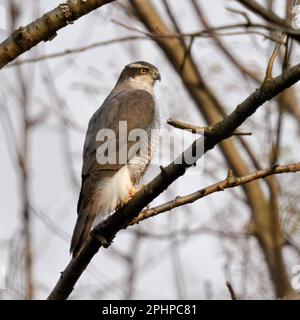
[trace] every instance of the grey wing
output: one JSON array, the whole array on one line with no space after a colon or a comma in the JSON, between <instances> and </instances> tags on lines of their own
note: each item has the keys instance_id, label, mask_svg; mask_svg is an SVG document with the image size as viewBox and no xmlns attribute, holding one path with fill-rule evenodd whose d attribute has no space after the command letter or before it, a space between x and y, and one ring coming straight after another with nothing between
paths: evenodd
<instances>
[{"instance_id":1,"label":"grey wing","mask_svg":"<svg viewBox=\"0 0 300 320\"><path fill-rule=\"evenodd\" d=\"M110 129L115 131L117 143L119 140L119 121L126 121L128 132L133 129L147 129L152 126L157 122L157 116L156 103L154 97L148 92L141 90L126 90L105 101L103 105L94 113L89 123L83 150L82 184L77 207L78 219L73 234L70 252L76 253L80 248L88 236L93 222L98 212L101 205L99 202L99 195L96 191L95 187L103 179L111 177L125 164L118 162L119 156L119 151L123 146L117 144L115 157L118 161L114 164L100 164L97 160L97 148L103 143L95 140L100 129ZM127 149L128 151L135 142L127 141ZM127 160L129 160L129 155L127 151Z\"/></svg>"}]
</instances>

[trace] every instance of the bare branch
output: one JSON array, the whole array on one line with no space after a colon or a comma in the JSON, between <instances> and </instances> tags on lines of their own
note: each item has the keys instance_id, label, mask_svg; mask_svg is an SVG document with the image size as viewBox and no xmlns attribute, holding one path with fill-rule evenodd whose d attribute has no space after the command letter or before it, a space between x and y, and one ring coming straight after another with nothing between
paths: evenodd
<instances>
[{"instance_id":1,"label":"bare branch","mask_svg":"<svg viewBox=\"0 0 300 320\"><path fill-rule=\"evenodd\" d=\"M176 128L184 130L188 130L192 132L190 133L194 133L206 136L213 134L214 127L213 125L208 127L201 127L186 123L185 122L173 119L168 119L167 122L170 125ZM252 135L252 133L250 132L235 132L231 135L246 136Z\"/></svg>"},{"instance_id":2,"label":"bare branch","mask_svg":"<svg viewBox=\"0 0 300 320\"><path fill-rule=\"evenodd\" d=\"M284 35L283 33L280 38L280 43L277 43L274 49L267 66L265 77L266 80L270 80L272 77L273 70L273 66L277 56L278 56L281 45L281 43L286 37L285 33Z\"/></svg>"},{"instance_id":3,"label":"bare branch","mask_svg":"<svg viewBox=\"0 0 300 320\"><path fill-rule=\"evenodd\" d=\"M300 161L299 163L295 163L281 166L279 165L269 168L253 172L241 177L233 177L232 174L228 174L226 178L218 182L185 196L178 196L174 199L163 204L143 211L134 219L131 221L130 226L136 224L144 220L157 215L161 213L169 211L175 208L180 207L184 205L192 203L214 193L216 193L231 188L243 185L250 182L276 174L279 174L293 172L300 172Z\"/></svg>"},{"instance_id":4,"label":"bare branch","mask_svg":"<svg viewBox=\"0 0 300 320\"><path fill-rule=\"evenodd\" d=\"M93 43L89 45L77 48L64 50L64 51L54 53L46 55L44 55L29 59L25 59L17 61L8 65L7 67L13 67L17 65L20 65L28 63L33 63L62 57L73 54L77 54L80 53L103 46L130 41L137 40L152 40L147 37L139 36L127 36L125 37L119 38L103 41Z\"/></svg>"},{"instance_id":5,"label":"bare branch","mask_svg":"<svg viewBox=\"0 0 300 320\"><path fill-rule=\"evenodd\" d=\"M232 300L237 300L237 297L233 288L230 282L228 281L227 280L226 285L228 289Z\"/></svg>"},{"instance_id":6,"label":"bare branch","mask_svg":"<svg viewBox=\"0 0 300 320\"><path fill-rule=\"evenodd\" d=\"M61 4L51 11L45 14L40 18L31 23L25 27L21 27L12 33L5 41L0 44L0 69L23 53L29 50L42 41L47 41L52 39L56 36L56 32L79 18L100 7L115 0L88 0L84 1L80 0L69 0L62 4Z\"/></svg>"}]
</instances>

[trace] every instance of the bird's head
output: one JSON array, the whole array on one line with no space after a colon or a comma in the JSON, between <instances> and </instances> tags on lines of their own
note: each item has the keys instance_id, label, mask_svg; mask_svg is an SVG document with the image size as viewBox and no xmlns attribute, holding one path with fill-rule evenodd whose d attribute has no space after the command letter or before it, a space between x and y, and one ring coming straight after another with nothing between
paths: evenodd
<instances>
[{"instance_id":1,"label":"bird's head","mask_svg":"<svg viewBox=\"0 0 300 320\"><path fill-rule=\"evenodd\" d=\"M160 74L157 68L153 65L144 61L137 61L126 65L121 74L117 83L121 83L127 85L136 89L142 89L147 90L148 87L152 89L154 85L157 80L161 80Z\"/></svg>"}]
</instances>

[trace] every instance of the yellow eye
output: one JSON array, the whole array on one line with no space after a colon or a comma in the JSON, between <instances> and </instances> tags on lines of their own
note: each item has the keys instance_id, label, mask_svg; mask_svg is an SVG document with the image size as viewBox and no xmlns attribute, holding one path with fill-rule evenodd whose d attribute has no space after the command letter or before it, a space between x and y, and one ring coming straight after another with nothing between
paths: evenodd
<instances>
[{"instance_id":1,"label":"yellow eye","mask_svg":"<svg viewBox=\"0 0 300 320\"><path fill-rule=\"evenodd\" d=\"M142 75L145 75L147 73L147 69L143 68L140 70L140 71Z\"/></svg>"}]
</instances>

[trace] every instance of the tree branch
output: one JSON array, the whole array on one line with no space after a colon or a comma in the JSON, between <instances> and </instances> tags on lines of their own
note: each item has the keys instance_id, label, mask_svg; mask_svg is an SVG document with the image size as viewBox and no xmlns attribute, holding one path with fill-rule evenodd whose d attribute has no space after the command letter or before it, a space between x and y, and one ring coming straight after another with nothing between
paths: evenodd
<instances>
[{"instance_id":1,"label":"tree branch","mask_svg":"<svg viewBox=\"0 0 300 320\"><path fill-rule=\"evenodd\" d=\"M68 55L81 53L98 47L120 43L129 41L144 40L154 40L158 38L172 39L173 38L177 39L205 37L230 36L235 35L243 35L246 33L243 31L239 32L221 33L215 32L229 29L242 28L257 28L275 30L282 30L282 29L274 27L256 24L237 24L217 27L190 33L170 34L163 34L163 35L152 33L148 33L142 32L138 29L129 27L114 20L112 21L125 28L142 34L144 35L128 36L107 40L96 42L89 45L77 48L72 49L68 49L59 52L43 55L37 57L20 60L8 65L8 67L14 67L17 65L21 65L29 63L34 63L42 61L47 60L63 57ZM250 30L245 34L251 34L253 33L259 35L276 43L283 44L280 40L262 33L255 31ZM250 71L244 68L240 68L243 72L254 78L254 74L250 75ZM254 79L258 82L258 79Z\"/></svg>"},{"instance_id":2,"label":"tree branch","mask_svg":"<svg viewBox=\"0 0 300 320\"><path fill-rule=\"evenodd\" d=\"M214 126L202 127L201 127L187 123L185 123L185 122L173 119L168 119L167 122L167 124L179 129L186 130L190 131L192 133L208 136L213 133ZM246 136L244 135L248 136L253 134L250 132L232 132L234 133L231 135Z\"/></svg>"},{"instance_id":3,"label":"tree branch","mask_svg":"<svg viewBox=\"0 0 300 320\"><path fill-rule=\"evenodd\" d=\"M287 20L283 19L278 16L272 11L269 10L253 0L236 0L245 6L247 8L253 12L260 16L268 22L274 25L276 25L282 28L282 31L289 35L292 38L298 41L299 43L300 39L300 35L298 30L295 30L290 27L292 26L287 23Z\"/></svg>"},{"instance_id":4,"label":"tree branch","mask_svg":"<svg viewBox=\"0 0 300 320\"><path fill-rule=\"evenodd\" d=\"M237 300L237 296L230 282L228 281L227 280L226 285L230 294L232 300Z\"/></svg>"},{"instance_id":5,"label":"tree branch","mask_svg":"<svg viewBox=\"0 0 300 320\"><path fill-rule=\"evenodd\" d=\"M246 99L227 117L214 126L213 135L195 140L193 144L184 152L182 158L182 163L178 164L177 159L161 170L161 173L154 178L151 182L140 191L125 205L104 221L96 226L92 231L89 238L76 258L72 259L62 274L55 287L47 299L54 300L59 300L66 299L72 291L74 286L79 278L101 246L108 247L118 232L123 229L127 228L131 221L138 216L142 209L146 206L173 183L177 179L185 173L186 169L192 165L185 160L190 159L190 155L195 153L199 144L204 140L204 151L197 154L197 160L223 140L231 136L235 130L263 104L277 95L284 90L300 80L300 63L290 69L285 73L272 80L264 82L262 86L253 93Z\"/></svg>"},{"instance_id":6,"label":"tree branch","mask_svg":"<svg viewBox=\"0 0 300 320\"><path fill-rule=\"evenodd\" d=\"M25 27L21 27L14 31L5 41L0 44L0 69L10 62L42 41L47 41L53 39L56 35L57 31L70 24L81 17L98 8L115 0L88 0L84 1L80 0L68 0L42 16L42 17L34 21Z\"/></svg>"},{"instance_id":7,"label":"tree branch","mask_svg":"<svg viewBox=\"0 0 300 320\"><path fill-rule=\"evenodd\" d=\"M230 171L225 179L201 189L188 195L184 196L178 196L174 199L158 206L148 209L142 211L136 218L131 221L130 225L136 224L144 220L162 213L184 205L192 203L211 194L219 192L231 188L243 185L262 178L265 178L271 175L287 173L291 172L295 173L300 171L300 162L292 164L284 165L278 165L265 169L256 171L240 177L234 177Z\"/></svg>"},{"instance_id":8,"label":"tree branch","mask_svg":"<svg viewBox=\"0 0 300 320\"><path fill-rule=\"evenodd\" d=\"M255 13L259 15L267 21L274 24L278 25L284 28L288 27L285 20L277 16L274 12L269 10L253 0L238 0L238 1L250 10Z\"/></svg>"}]
</instances>

